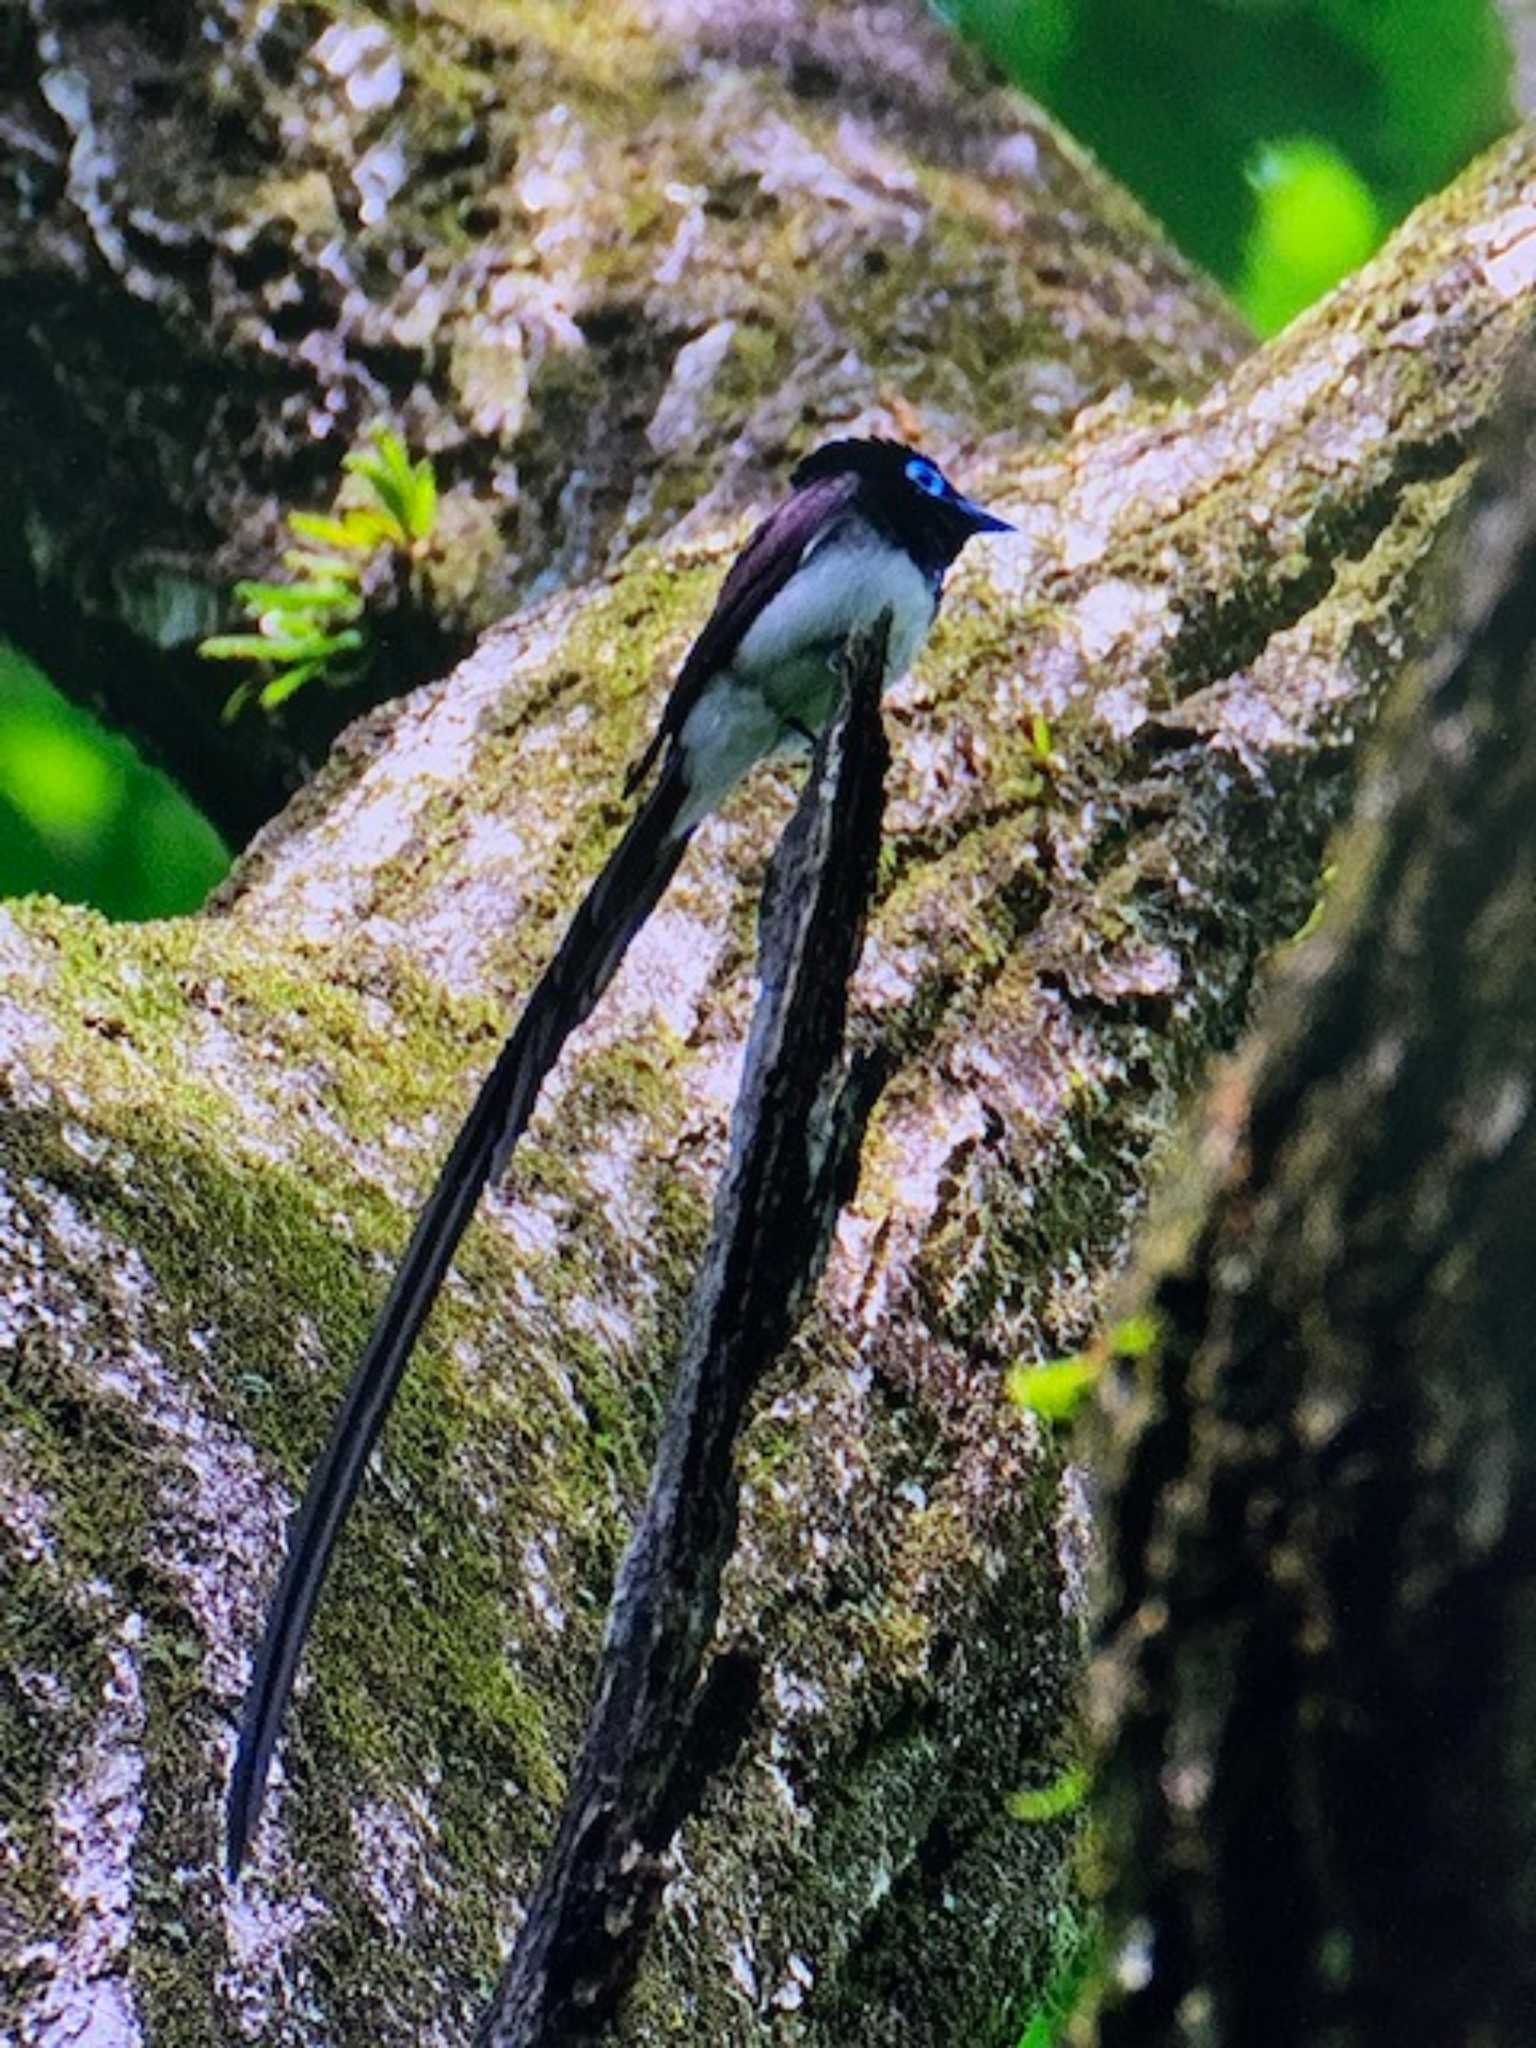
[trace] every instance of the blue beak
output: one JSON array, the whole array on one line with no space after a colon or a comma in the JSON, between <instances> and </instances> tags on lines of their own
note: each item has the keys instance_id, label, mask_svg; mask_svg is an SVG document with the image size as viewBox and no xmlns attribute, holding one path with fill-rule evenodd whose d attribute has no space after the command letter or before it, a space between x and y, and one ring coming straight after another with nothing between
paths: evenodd
<instances>
[{"instance_id":1,"label":"blue beak","mask_svg":"<svg viewBox=\"0 0 1536 2048\"><path fill-rule=\"evenodd\" d=\"M955 508L966 520L972 532L1016 532L1016 528L1012 523L990 512L970 498L956 497Z\"/></svg>"}]
</instances>

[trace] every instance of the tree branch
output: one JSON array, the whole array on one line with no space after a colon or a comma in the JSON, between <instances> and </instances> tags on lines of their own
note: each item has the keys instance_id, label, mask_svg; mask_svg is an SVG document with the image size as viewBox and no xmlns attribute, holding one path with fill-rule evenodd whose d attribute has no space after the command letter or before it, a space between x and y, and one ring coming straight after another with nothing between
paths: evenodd
<instances>
[{"instance_id":1,"label":"tree branch","mask_svg":"<svg viewBox=\"0 0 1536 2048\"><path fill-rule=\"evenodd\" d=\"M790 1335L819 1276L838 1216L856 1181L859 1145L874 1095L872 1074L844 1075L843 1034L848 995L876 873L887 753L879 707L890 615L848 648L843 705L820 739L806 789L771 865L761 951L761 983L727 1160L645 1508L621 1568L606 1629L592 1717L567 1790L555 1844L480 2037L486 2048L552 2048L598 2035L612 2018L660 1899L664 1853L713 1771L740 1747L762 1676L749 1658L717 1658L701 1692L697 1680L718 1619L721 1577L736 1539L735 1447L746 1402Z\"/></svg>"}]
</instances>

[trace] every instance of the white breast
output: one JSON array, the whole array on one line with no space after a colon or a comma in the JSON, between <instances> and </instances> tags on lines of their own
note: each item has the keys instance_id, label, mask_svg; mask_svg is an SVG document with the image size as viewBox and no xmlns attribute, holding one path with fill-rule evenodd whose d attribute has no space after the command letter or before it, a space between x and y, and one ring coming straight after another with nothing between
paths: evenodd
<instances>
[{"instance_id":1,"label":"white breast","mask_svg":"<svg viewBox=\"0 0 1536 2048\"><path fill-rule=\"evenodd\" d=\"M706 814L750 767L793 735L818 732L832 709L838 686L836 663L851 633L869 626L888 608L891 618L884 683L888 688L914 661L932 624L938 601L932 584L903 549L883 539L861 520L853 518L812 542L788 582L755 619L729 665L705 687L684 722L678 738L688 759L690 794L683 822L691 823Z\"/></svg>"},{"instance_id":2,"label":"white breast","mask_svg":"<svg viewBox=\"0 0 1536 2048\"><path fill-rule=\"evenodd\" d=\"M776 703L794 694L789 672L801 669L809 656L824 669L853 632L872 624L883 610L890 608L892 621L885 680L888 687L910 667L931 626L937 604L932 585L904 549L884 539L859 518L834 528L811 544L788 583L763 610L745 636L731 665L740 679L754 681Z\"/></svg>"}]
</instances>

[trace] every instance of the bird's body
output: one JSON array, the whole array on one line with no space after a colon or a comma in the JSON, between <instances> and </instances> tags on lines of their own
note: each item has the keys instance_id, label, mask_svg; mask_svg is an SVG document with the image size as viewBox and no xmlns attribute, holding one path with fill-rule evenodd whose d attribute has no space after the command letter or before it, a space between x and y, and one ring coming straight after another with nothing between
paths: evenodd
<instances>
[{"instance_id":1,"label":"bird's body","mask_svg":"<svg viewBox=\"0 0 1536 2048\"><path fill-rule=\"evenodd\" d=\"M893 441L847 440L821 447L794 472L791 494L759 526L731 565L713 611L682 665L653 740L628 779L635 790L661 761L654 785L584 901L476 1099L415 1229L293 1526L248 1695L229 1796L229 1863L237 1871L258 1812L272 1752L311 1614L339 1531L417 1335L486 1181L503 1169L566 1039L590 1011L674 873L694 829L754 764L782 748L809 746L832 711L839 687L838 661L850 637L889 613L885 683L895 682L915 659L936 615L945 571L971 534L1008 525L959 495L928 459Z\"/></svg>"},{"instance_id":2,"label":"bird's body","mask_svg":"<svg viewBox=\"0 0 1536 2048\"><path fill-rule=\"evenodd\" d=\"M762 608L729 662L709 682L682 722L678 738L690 768L690 795L684 814L692 823L714 809L744 773L764 757L783 748L808 745L831 713L838 689L837 658L851 636L889 611L891 616L885 678L887 687L906 672L929 631L939 601L936 582L857 519L846 519L809 543L791 580Z\"/></svg>"}]
</instances>

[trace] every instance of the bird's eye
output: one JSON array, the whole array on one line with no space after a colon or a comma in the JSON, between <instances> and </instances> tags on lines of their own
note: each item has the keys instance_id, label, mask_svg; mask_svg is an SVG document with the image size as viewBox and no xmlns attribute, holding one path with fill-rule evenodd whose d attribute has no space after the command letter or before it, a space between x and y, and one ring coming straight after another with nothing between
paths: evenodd
<instances>
[{"instance_id":1,"label":"bird's eye","mask_svg":"<svg viewBox=\"0 0 1536 2048\"><path fill-rule=\"evenodd\" d=\"M942 474L933 463L918 456L907 463L905 473L907 480L917 488L936 497L948 496L949 488Z\"/></svg>"}]
</instances>

